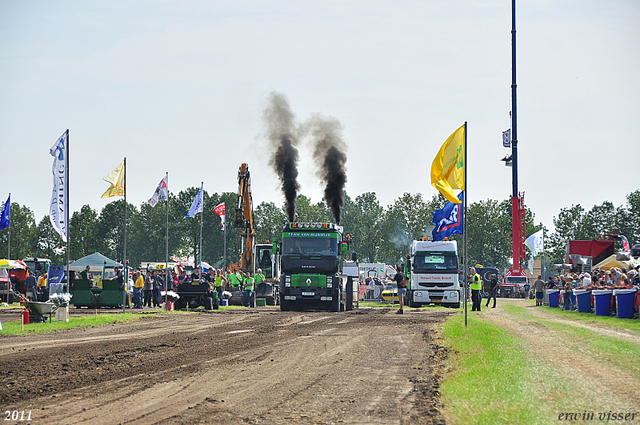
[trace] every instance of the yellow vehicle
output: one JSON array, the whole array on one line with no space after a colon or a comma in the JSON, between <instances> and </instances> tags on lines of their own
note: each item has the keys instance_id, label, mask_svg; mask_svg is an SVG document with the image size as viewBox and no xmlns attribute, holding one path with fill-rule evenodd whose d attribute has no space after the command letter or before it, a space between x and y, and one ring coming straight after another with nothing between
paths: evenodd
<instances>
[{"instance_id":1,"label":"yellow vehicle","mask_svg":"<svg viewBox=\"0 0 640 425\"><path fill-rule=\"evenodd\" d=\"M397 286L395 285L387 285L385 289L381 292L381 297L383 301L388 302L399 302L399 300L397 292Z\"/></svg>"}]
</instances>

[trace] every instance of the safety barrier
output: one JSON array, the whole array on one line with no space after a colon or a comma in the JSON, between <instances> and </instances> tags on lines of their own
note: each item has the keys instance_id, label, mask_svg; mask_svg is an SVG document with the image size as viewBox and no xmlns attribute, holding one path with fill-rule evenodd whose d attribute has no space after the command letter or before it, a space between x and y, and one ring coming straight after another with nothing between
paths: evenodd
<instances>
[{"instance_id":1,"label":"safety barrier","mask_svg":"<svg viewBox=\"0 0 640 425\"><path fill-rule=\"evenodd\" d=\"M637 287L629 289L617 289L613 290L609 289L591 290L577 289L572 291L571 297L573 302L573 310L582 313L593 313L599 316L614 316L627 319L636 318L640 318L640 292ZM549 307L556 308L562 308L564 305L564 290L547 289L545 292L549 297Z\"/></svg>"}]
</instances>

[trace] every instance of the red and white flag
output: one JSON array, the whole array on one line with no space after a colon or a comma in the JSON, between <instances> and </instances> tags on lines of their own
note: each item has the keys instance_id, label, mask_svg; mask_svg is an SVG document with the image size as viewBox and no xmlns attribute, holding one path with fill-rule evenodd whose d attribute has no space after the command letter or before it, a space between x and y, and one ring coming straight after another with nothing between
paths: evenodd
<instances>
[{"instance_id":1,"label":"red and white flag","mask_svg":"<svg viewBox=\"0 0 640 425\"><path fill-rule=\"evenodd\" d=\"M216 214L220 216L221 220L221 229L224 230L225 228L225 203L220 203L222 204L217 205L213 210Z\"/></svg>"},{"instance_id":2,"label":"red and white flag","mask_svg":"<svg viewBox=\"0 0 640 425\"><path fill-rule=\"evenodd\" d=\"M164 201L168 200L168 172L161 181L157 187L152 197L148 202L151 207L155 207L156 204L160 201Z\"/></svg>"}]
</instances>

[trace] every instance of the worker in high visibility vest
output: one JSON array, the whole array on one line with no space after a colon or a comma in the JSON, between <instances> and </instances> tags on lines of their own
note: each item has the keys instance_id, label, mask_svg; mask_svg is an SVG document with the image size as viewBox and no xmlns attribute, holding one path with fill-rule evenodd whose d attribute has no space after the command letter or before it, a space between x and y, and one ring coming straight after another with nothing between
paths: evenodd
<instances>
[{"instance_id":1,"label":"worker in high visibility vest","mask_svg":"<svg viewBox=\"0 0 640 425\"><path fill-rule=\"evenodd\" d=\"M251 276L251 272L247 272L243 284L244 294L243 301L243 305L247 307L251 307L251 304L254 287L255 282L255 278Z\"/></svg>"},{"instance_id":2,"label":"worker in high visibility vest","mask_svg":"<svg viewBox=\"0 0 640 425\"><path fill-rule=\"evenodd\" d=\"M481 311L480 291L482 286L481 276L476 272L476 269L472 267L470 270L472 277L471 281L470 288L472 292L472 311Z\"/></svg>"},{"instance_id":3,"label":"worker in high visibility vest","mask_svg":"<svg viewBox=\"0 0 640 425\"><path fill-rule=\"evenodd\" d=\"M241 274L241 272L234 269L235 270L231 273L230 273L228 278L229 284L231 287L231 289L239 289L243 282L244 278Z\"/></svg>"}]
</instances>

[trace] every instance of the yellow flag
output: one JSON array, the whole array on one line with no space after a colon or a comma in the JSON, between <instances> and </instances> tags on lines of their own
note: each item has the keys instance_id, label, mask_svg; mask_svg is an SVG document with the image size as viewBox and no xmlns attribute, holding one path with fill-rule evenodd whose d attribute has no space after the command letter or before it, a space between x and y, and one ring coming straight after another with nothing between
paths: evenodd
<instances>
[{"instance_id":1,"label":"yellow flag","mask_svg":"<svg viewBox=\"0 0 640 425\"><path fill-rule=\"evenodd\" d=\"M107 190L102 196L102 198L117 196L125 196L125 186L124 182L125 174L125 164L124 159L113 171L103 178L103 180L109 182L111 185Z\"/></svg>"},{"instance_id":2,"label":"yellow flag","mask_svg":"<svg viewBox=\"0 0 640 425\"><path fill-rule=\"evenodd\" d=\"M462 125L447 139L440 149L432 164L431 173L431 184L437 189L452 203L462 203L453 191L453 189L458 189L465 190L465 175L464 150L465 132L466 126Z\"/></svg>"}]
</instances>

